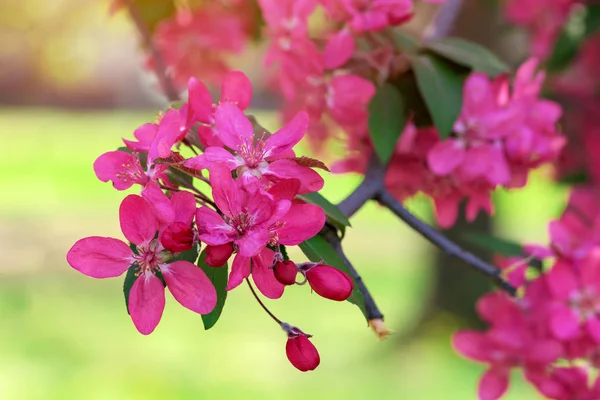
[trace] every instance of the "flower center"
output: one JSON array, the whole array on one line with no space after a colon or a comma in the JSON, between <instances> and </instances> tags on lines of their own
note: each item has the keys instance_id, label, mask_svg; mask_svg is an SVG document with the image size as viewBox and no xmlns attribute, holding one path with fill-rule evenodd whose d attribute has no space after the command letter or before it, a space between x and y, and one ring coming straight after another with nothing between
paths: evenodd
<instances>
[{"instance_id":1,"label":"flower center","mask_svg":"<svg viewBox=\"0 0 600 400\"><path fill-rule=\"evenodd\" d=\"M238 232L239 236L243 236L252 225L254 220L253 216L245 212L242 212L237 215L225 221Z\"/></svg>"},{"instance_id":2,"label":"flower center","mask_svg":"<svg viewBox=\"0 0 600 400\"><path fill-rule=\"evenodd\" d=\"M150 243L137 246L138 254L134 255L134 258L138 267L135 274L138 276L147 271L150 272L154 272L160 269L160 265L166 260L166 256L162 251L162 246L159 245L156 239L151 241Z\"/></svg>"},{"instance_id":3,"label":"flower center","mask_svg":"<svg viewBox=\"0 0 600 400\"><path fill-rule=\"evenodd\" d=\"M115 176L120 180L126 182L138 183L142 185L146 185L148 178L141 164L138 153L133 153L133 161L131 161L121 165L119 170Z\"/></svg>"},{"instance_id":4,"label":"flower center","mask_svg":"<svg viewBox=\"0 0 600 400\"><path fill-rule=\"evenodd\" d=\"M244 161L247 167L253 169L258 167L264 159L265 149L265 143L262 139L258 139L255 144L252 137L238 147L237 151Z\"/></svg>"},{"instance_id":5,"label":"flower center","mask_svg":"<svg viewBox=\"0 0 600 400\"><path fill-rule=\"evenodd\" d=\"M592 317L598 314L600 310L600 297L596 295L595 290L588 288L584 288L577 292L572 296L571 301L571 305L577 310L579 314L582 319L587 319Z\"/></svg>"}]
</instances>

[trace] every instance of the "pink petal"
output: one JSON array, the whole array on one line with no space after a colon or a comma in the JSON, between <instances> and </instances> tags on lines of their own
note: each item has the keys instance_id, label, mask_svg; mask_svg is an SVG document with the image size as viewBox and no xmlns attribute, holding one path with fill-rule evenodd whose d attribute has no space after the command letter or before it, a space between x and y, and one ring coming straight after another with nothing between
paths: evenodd
<instances>
[{"instance_id":1,"label":"pink petal","mask_svg":"<svg viewBox=\"0 0 600 400\"><path fill-rule=\"evenodd\" d=\"M100 181L105 182L112 181L115 189L120 190L126 190L136 183L145 184L148 179L143 170L132 154L122 151L112 151L101 154L95 161L93 167L96 175Z\"/></svg>"},{"instance_id":2,"label":"pink petal","mask_svg":"<svg viewBox=\"0 0 600 400\"><path fill-rule=\"evenodd\" d=\"M578 290L579 286L577 282L577 278L570 263L558 260L548 274L546 276L546 281L553 297L562 300L566 300L570 298L574 292Z\"/></svg>"},{"instance_id":3,"label":"pink petal","mask_svg":"<svg viewBox=\"0 0 600 400\"><path fill-rule=\"evenodd\" d=\"M128 308L133 322L138 331L145 335L152 333L160 321L164 309L165 303L164 287L160 279L150 272L145 272L137 278L132 287L129 295L128 304Z\"/></svg>"},{"instance_id":4,"label":"pink petal","mask_svg":"<svg viewBox=\"0 0 600 400\"><path fill-rule=\"evenodd\" d=\"M210 181L212 188L212 193L215 203L224 214L229 217L237 216L242 210L242 205L244 202L244 195L245 195L239 187L237 182L232 178L231 173L228 168L218 164L214 164L210 170Z\"/></svg>"},{"instance_id":5,"label":"pink petal","mask_svg":"<svg viewBox=\"0 0 600 400\"><path fill-rule=\"evenodd\" d=\"M174 218L174 222L181 222L185 224L190 224L192 221L196 212L196 203L194 195L192 193L184 191L175 192L172 196L170 200L175 214Z\"/></svg>"},{"instance_id":6,"label":"pink petal","mask_svg":"<svg viewBox=\"0 0 600 400\"><path fill-rule=\"evenodd\" d=\"M586 329L589 334L596 343L600 343L600 320L596 317L592 317L586 321Z\"/></svg>"},{"instance_id":7,"label":"pink petal","mask_svg":"<svg viewBox=\"0 0 600 400\"><path fill-rule=\"evenodd\" d=\"M250 104L252 96L252 84L246 75L240 71L229 71L223 80L221 99L222 102L232 102L238 106L242 110L247 109Z\"/></svg>"},{"instance_id":8,"label":"pink petal","mask_svg":"<svg viewBox=\"0 0 600 400\"><path fill-rule=\"evenodd\" d=\"M323 55L323 61L326 69L337 69L346 63L351 57L355 50L356 46L354 39L350 31L345 29L338 32L331 37L326 45Z\"/></svg>"},{"instance_id":9,"label":"pink petal","mask_svg":"<svg viewBox=\"0 0 600 400\"><path fill-rule=\"evenodd\" d=\"M135 142L124 139L123 140L127 147L132 150L138 152L148 152L151 144L155 137L158 129L158 125L151 123L146 123L138 128L134 131L134 135L138 140L138 142Z\"/></svg>"},{"instance_id":10,"label":"pink petal","mask_svg":"<svg viewBox=\"0 0 600 400\"><path fill-rule=\"evenodd\" d=\"M231 268L227 286L226 288L228 291L234 289L242 283L244 279L250 276L251 270L250 261L250 257L244 257L239 254L237 254L234 258Z\"/></svg>"},{"instance_id":11,"label":"pink petal","mask_svg":"<svg viewBox=\"0 0 600 400\"><path fill-rule=\"evenodd\" d=\"M204 153L186 160L184 164L187 167L199 170L210 168L213 163L217 163L226 166L229 170L233 170L244 163L235 158L235 156L223 148L221 147L207 147Z\"/></svg>"},{"instance_id":12,"label":"pink petal","mask_svg":"<svg viewBox=\"0 0 600 400\"><path fill-rule=\"evenodd\" d=\"M566 306L563 306L555 310L554 309L550 319L550 327L553 334L557 339L566 340L576 338L580 333L580 322L577 316L573 310Z\"/></svg>"},{"instance_id":13,"label":"pink petal","mask_svg":"<svg viewBox=\"0 0 600 400\"><path fill-rule=\"evenodd\" d=\"M326 219L325 212L319 206L311 204L293 204L283 219L284 225L277 230L279 243L286 245L297 245L308 239L314 237L324 226Z\"/></svg>"},{"instance_id":14,"label":"pink petal","mask_svg":"<svg viewBox=\"0 0 600 400\"><path fill-rule=\"evenodd\" d=\"M139 245L148 242L153 239L158 229L158 223L148 202L141 197L133 194L125 197L120 206L119 212L120 224L122 232L127 239L134 244Z\"/></svg>"},{"instance_id":15,"label":"pink petal","mask_svg":"<svg viewBox=\"0 0 600 400\"><path fill-rule=\"evenodd\" d=\"M175 109L171 109L164 115L159 124L159 127L155 139L150 148L148 157L150 161L154 161L157 158L165 158L171 156L171 148L178 142L182 140L185 133L181 128L181 123L179 111Z\"/></svg>"},{"instance_id":16,"label":"pink petal","mask_svg":"<svg viewBox=\"0 0 600 400\"><path fill-rule=\"evenodd\" d=\"M286 179L276 183L269 189L268 193L272 195L275 201L284 200L293 200L298 193L301 185L301 182L297 179Z\"/></svg>"},{"instance_id":17,"label":"pink petal","mask_svg":"<svg viewBox=\"0 0 600 400\"><path fill-rule=\"evenodd\" d=\"M257 287L264 296L271 299L277 299L281 297L284 291L284 285L279 282L275 277L273 270L269 268L274 264L274 252L268 248L264 248L258 255L252 258L252 264L251 269L252 273L252 277Z\"/></svg>"},{"instance_id":18,"label":"pink petal","mask_svg":"<svg viewBox=\"0 0 600 400\"><path fill-rule=\"evenodd\" d=\"M306 131L308 129L309 117L305 111L301 111L296 114L291 121L290 121L267 139L265 146L266 151L264 157L276 156L290 150L303 138Z\"/></svg>"},{"instance_id":19,"label":"pink petal","mask_svg":"<svg viewBox=\"0 0 600 400\"><path fill-rule=\"evenodd\" d=\"M273 177L279 179L298 179L301 183L301 185L298 193L302 194L319 191L324 185L324 180L317 172L310 168L299 165L294 160L284 159L271 162L263 174L272 180Z\"/></svg>"},{"instance_id":20,"label":"pink petal","mask_svg":"<svg viewBox=\"0 0 600 400\"><path fill-rule=\"evenodd\" d=\"M189 95L188 100L188 111L187 122L188 128L191 123L198 122L210 123L211 118L213 111L213 103L210 93L204 84L200 81L192 77L188 82L188 91Z\"/></svg>"},{"instance_id":21,"label":"pink petal","mask_svg":"<svg viewBox=\"0 0 600 400\"><path fill-rule=\"evenodd\" d=\"M528 361L545 365L551 364L559 358L563 354L563 349L559 341L552 340L541 340L528 343L528 347L526 350L526 357Z\"/></svg>"},{"instance_id":22,"label":"pink petal","mask_svg":"<svg viewBox=\"0 0 600 400\"><path fill-rule=\"evenodd\" d=\"M197 266L184 260L161 266L161 271L163 274L167 287L177 301L183 306L194 312L201 314L208 314L213 310L217 302L217 294L214 286L204 272Z\"/></svg>"},{"instance_id":23,"label":"pink petal","mask_svg":"<svg viewBox=\"0 0 600 400\"><path fill-rule=\"evenodd\" d=\"M452 344L455 350L463 356L470 359L481 362L489 362L491 358L491 351L493 350L490 345L490 342L482 332L464 330L456 333L452 336Z\"/></svg>"},{"instance_id":24,"label":"pink petal","mask_svg":"<svg viewBox=\"0 0 600 400\"><path fill-rule=\"evenodd\" d=\"M270 235L269 231L263 227L258 227L248 231L241 237L235 241L239 248L239 255L246 257L251 257L256 255L266 246L268 241L269 241Z\"/></svg>"},{"instance_id":25,"label":"pink petal","mask_svg":"<svg viewBox=\"0 0 600 400\"><path fill-rule=\"evenodd\" d=\"M225 102L219 105L215 114L215 126L219 139L228 147L232 149L238 149L239 146L250 141L254 134L252 124L239 108L232 103Z\"/></svg>"},{"instance_id":26,"label":"pink petal","mask_svg":"<svg viewBox=\"0 0 600 400\"><path fill-rule=\"evenodd\" d=\"M96 278L103 278L116 277L121 275L133 264L132 251L128 245L122 241L112 238L111 237L89 237L78 240L71 248L67 254L67 261L71 267L84 274Z\"/></svg>"},{"instance_id":27,"label":"pink petal","mask_svg":"<svg viewBox=\"0 0 600 400\"><path fill-rule=\"evenodd\" d=\"M434 198L435 208L435 215L437 223L441 228L447 228L451 227L455 223L458 216L458 208L461 198L454 195L449 196Z\"/></svg>"},{"instance_id":28,"label":"pink petal","mask_svg":"<svg viewBox=\"0 0 600 400\"><path fill-rule=\"evenodd\" d=\"M150 181L141 192L142 197L149 203L152 208L154 215L158 221L160 227L163 227L173 222L174 222L175 214L170 200L155 181Z\"/></svg>"},{"instance_id":29,"label":"pink petal","mask_svg":"<svg viewBox=\"0 0 600 400\"><path fill-rule=\"evenodd\" d=\"M504 369L496 369L492 368L485 372L480 381L478 390L479 400L497 400L508 391L509 381L508 371Z\"/></svg>"},{"instance_id":30,"label":"pink petal","mask_svg":"<svg viewBox=\"0 0 600 400\"><path fill-rule=\"evenodd\" d=\"M427 155L427 160L429 168L435 174L443 176L449 174L460 165L463 163L465 154L464 149L459 141L450 139L438 143L431 149Z\"/></svg>"},{"instance_id":31,"label":"pink petal","mask_svg":"<svg viewBox=\"0 0 600 400\"><path fill-rule=\"evenodd\" d=\"M217 212L207 207L201 207L196 212L196 223L200 240L205 243L213 246L220 245L231 242L238 233L231 226L227 224Z\"/></svg>"}]
</instances>

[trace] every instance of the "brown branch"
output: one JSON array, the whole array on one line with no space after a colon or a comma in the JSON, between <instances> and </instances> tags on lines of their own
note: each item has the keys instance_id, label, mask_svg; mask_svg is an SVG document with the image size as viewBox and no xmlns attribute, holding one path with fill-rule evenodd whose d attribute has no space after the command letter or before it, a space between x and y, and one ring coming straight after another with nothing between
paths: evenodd
<instances>
[{"instance_id":1,"label":"brown branch","mask_svg":"<svg viewBox=\"0 0 600 400\"><path fill-rule=\"evenodd\" d=\"M150 53L153 60L154 71L166 96L170 102L180 101L179 93L173 81L167 71L167 66L162 55L153 42L152 34L147 24L144 20L139 8L135 3L134 0L126 0L127 7L131 18L132 19L144 45Z\"/></svg>"},{"instance_id":2,"label":"brown branch","mask_svg":"<svg viewBox=\"0 0 600 400\"><path fill-rule=\"evenodd\" d=\"M459 16L462 6L463 0L447 0L441 5L440 5L437 13L432 22L425 31L423 40L426 41L438 39L448 35L452 29L455 21Z\"/></svg>"}]
</instances>

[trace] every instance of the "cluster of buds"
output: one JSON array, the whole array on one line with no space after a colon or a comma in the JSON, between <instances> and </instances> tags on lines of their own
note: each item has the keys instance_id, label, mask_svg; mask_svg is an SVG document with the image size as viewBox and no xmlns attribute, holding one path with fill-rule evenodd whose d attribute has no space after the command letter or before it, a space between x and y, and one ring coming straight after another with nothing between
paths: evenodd
<instances>
[{"instance_id":1,"label":"cluster of buds","mask_svg":"<svg viewBox=\"0 0 600 400\"><path fill-rule=\"evenodd\" d=\"M308 203L295 196L318 191L323 187L323 179L311 166L322 166L321 162L305 157L296 157L293 147L303 138L309 123L308 115L301 111L285 126L271 134L252 122L243 112L251 103L252 85L243 72L231 71L224 78L220 102L214 103L205 85L191 77L188 86L189 100L179 109L171 108L155 122L142 125L134 132L135 140L124 139L125 148L103 154L93 163L97 177L104 182L111 181L116 190L126 190L137 184L141 194L130 194L122 201L119 211L121 230L129 243L113 238L93 236L78 240L67 253L67 260L73 268L86 275L97 278L118 277L126 272L125 289L128 311L136 328L143 334L151 334L159 323L165 304L165 286L181 305L196 313L210 314L218 303L217 289L202 268L195 264L201 249L205 255L199 259L210 268L226 268L227 261L233 257L226 289L231 291L250 278L262 294L271 299L280 298L289 284L294 282L297 271L303 275L315 292L324 297L339 301L347 299L353 290L353 281L347 274L322 263L302 263L297 265L282 256L284 246L296 246L318 234L326 222L326 213L317 205ZM282 324L289 337L287 352L291 363L302 371L315 369L319 362L318 353L301 329ZM177 149L185 145L197 154L185 159ZM194 186L195 179L210 185L210 195Z\"/></svg>"}]
</instances>

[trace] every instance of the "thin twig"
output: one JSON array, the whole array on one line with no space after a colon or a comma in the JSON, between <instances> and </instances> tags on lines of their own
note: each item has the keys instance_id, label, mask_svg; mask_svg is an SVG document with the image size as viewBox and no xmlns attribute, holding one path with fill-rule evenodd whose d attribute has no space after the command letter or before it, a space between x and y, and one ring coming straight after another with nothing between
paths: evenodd
<instances>
[{"instance_id":1,"label":"thin twig","mask_svg":"<svg viewBox=\"0 0 600 400\"><path fill-rule=\"evenodd\" d=\"M350 195L337 205L340 210L345 216L349 218L357 212L365 203L374 198L376 194L383 186L383 181L385 174L385 168L381 163L375 154L373 154L369 161L365 175L363 180L356 189L351 192Z\"/></svg>"},{"instance_id":2,"label":"thin twig","mask_svg":"<svg viewBox=\"0 0 600 400\"><path fill-rule=\"evenodd\" d=\"M367 319L370 321L376 319L383 319L384 317L380 310L378 308L374 300L358 272L354 267L343 251L340 240L334 227L326 224L321 233L321 234L329 243L342 259L351 273L352 279L353 277L359 290L363 295L365 304L365 308L367 315Z\"/></svg>"},{"instance_id":3,"label":"thin twig","mask_svg":"<svg viewBox=\"0 0 600 400\"><path fill-rule=\"evenodd\" d=\"M174 102L180 100L177 88L169 75L168 75L166 63L160 52L156 47L152 38L152 34L142 16L139 9L133 0L127 0L127 7L130 15L139 33L143 43L150 53L153 60L154 71L166 96L170 102Z\"/></svg>"},{"instance_id":4,"label":"thin twig","mask_svg":"<svg viewBox=\"0 0 600 400\"><path fill-rule=\"evenodd\" d=\"M499 287L513 296L516 294L516 289L501 277L502 270L486 262L472 253L468 252L436 230L413 215L386 190L384 188L375 199L385 206L408 225L432 243L450 255L457 257L475 269L491 278Z\"/></svg>"},{"instance_id":5,"label":"thin twig","mask_svg":"<svg viewBox=\"0 0 600 400\"><path fill-rule=\"evenodd\" d=\"M282 325L282 321L277 318L264 304L260 299L254 289L248 278L245 279L253 295L257 301L266 313L276 322L280 325Z\"/></svg>"},{"instance_id":6,"label":"thin twig","mask_svg":"<svg viewBox=\"0 0 600 400\"><path fill-rule=\"evenodd\" d=\"M442 4L440 5L437 13L432 22L425 31L423 40L428 41L438 39L448 35L452 29L455 21L459 16L461 9L463 0L447 0Z\"/></svg>"}]
</instances>

